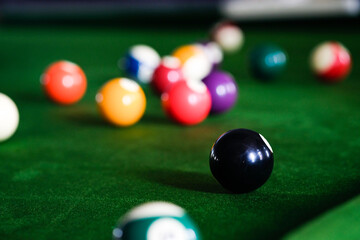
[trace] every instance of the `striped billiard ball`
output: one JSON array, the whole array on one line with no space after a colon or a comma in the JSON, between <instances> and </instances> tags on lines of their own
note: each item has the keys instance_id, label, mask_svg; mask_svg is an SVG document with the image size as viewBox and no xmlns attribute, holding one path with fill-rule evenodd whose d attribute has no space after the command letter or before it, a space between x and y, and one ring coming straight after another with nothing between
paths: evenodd
<instances>
[{"instance_id":1,"label":"striped billiard ball","mask_svg":"<svg viewBox=\"0 0 360 240\"><path fill-rule=\"evenodd\" d=\"M235 24L231 22L227 21L223 21L216 24L212 29L210 34L210 38L219 45L224 52L229 53L234 53L240 50L242 47L244 43L244 35L242 30Z\"/></svg>"},{"instance_id":2,"label":"striped billiard ball","mask_svg":"<svg viewBox=\"0 0 360 240\"><path fill-rule=\"evenodd\" d=\"M186 45L178 47L173 53L172 56L178 58L180 62L183 74L186 81L201 81L204 77L208 75L212 68L212 64L209 59L207 54L204 49L204 48L199 45L195 44L189 44L191 45Z\"/></svg>"},{"instance_id":3,"label":"striped billiard ball","mask_svg":"<svg viewBox=\"0 0 360 240\"><path fill-rule=\"evenodd\" d=\"M221 64L223 60L223 54L222 50L218 44L216 42L212 41L202 41L204 42L199 42L198 45L202 47L204 50L209 60L212 65L212 69L214 69L218 68Z\"/></svg>"},{"instance_id":4,"label":"striped billiard ball","mask_svg":"<svg viewBox=\"0 0 360 240\"><path fill-rule=\"evenodd\" d=\"M150 82L154 71L159 64L161 59L159 55L152 47L145 45L133 45L128 51L124 59L119 62L121 66L130 77L133 78L142 84L146 84Z\"/></svg>"},{"instance_id":5,"label":"striped billiard ball","mask_svg":"<svg viewBox=\"0 0 360 240\"><path fill-rule=\"evenodd\" d=\"M194 223L184 209L174 204L165 202L147 202L149 203L142 204L132 209L120 219L118 225L113 229L112 234L114 240L164 240L168 239L181 240L197 240L201 239L199 231Z\"/></svg>"},{"instance_id":6,"label":"striped billiard ball","mask_svg":"<svg viewBox=\"0 0 360 240\"><path fill-rule=\"evenodd\" d=\"M344 80L349 73L351 68L351 57L349 52L341 43L337 42L325 42L317 46L316 46L311 55L311 67L316 76L321 80L325 82L332 83L338 82Z\"/></svg>"}]
</instances>

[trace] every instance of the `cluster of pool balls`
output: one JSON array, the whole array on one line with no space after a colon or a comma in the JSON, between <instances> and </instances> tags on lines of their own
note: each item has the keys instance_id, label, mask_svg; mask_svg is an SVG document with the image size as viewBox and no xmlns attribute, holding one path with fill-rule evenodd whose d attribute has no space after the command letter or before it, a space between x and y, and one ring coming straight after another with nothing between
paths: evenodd
<instances>
[{"instance_id":1,"label":"cluster of pool balls","mask_svg":"<svg viewBox=\"0 0 360 240\"><path fill-rule=\"evenodd\" d=\"M204 41L181 46L177 48L169 55L162 58L152 47L144 45L136 45L131 47L125 57L119 61L119 67L141 85L150 84L155 93L161 98L162 106L165 112L172 120L183 125L193 125L202 122L210 113L217 114L225 112L232 108L236 102L238 94L238 87L232 75L218 68L223 59L223 51L228 52L238 51L242 45L243 39L243 33L237 26L227 23L223 23L216 26L212 32L211 39ZM104 94L100 93L100 100L105 98Z\"/></svg>"},{"instance_id":2,"label":"cluster of pool balls","mask_svg":"<svg viewBox=\"0 0 360 240\"><path fill-rule=\"evenodd\" d=\"M99 111L105 120L114 125L124 127L132 125L139 121L145 112L146 106L146 98L141 85L150 84L156 94L160 95L163 109L170 118L183 125L193 125L202 122L210 113L217 114L225 112L232 108L238 99L238 87L232 75L219 68L224 54L238 51L243 46L244 38L242 30L233 23L223 22L218 24L212 29L209 40L186 45L177 48L170 56L166 56L161 59L158 53L151 47L144 45L136 45L130 48L125 57L119 62L122 69L135 80L127 78L115 78L105 83L95 96ZM59 61L50 65L40 79L45 93L54 102L65 105L76 103L84 96L87 86L86 76L82 69L77 64L67 61ZM322 43L315 47L311 55L311 63L312 69L316 76L323 81L331 83L338 82L346 78L351 68L351 57L349 52L341 43L333 41ZM286 69L287 59L287 53L278 46L270 43L255 47L249 54L249 68L254 77L265 81L277 78ZM16 130L19 122L19 113L14 102L4 94L0 94L0 142L6 140L12 136Z\"/></svg>"},{"instance_id":3,"label":"cluster of pool balls","mask_svg":"<svg viewBox=\"0 0 360 240\"><path fill-rule=\"evenodd\" d=\"M234 52L239 50L243 43L243 33L236 25L228 23L220 23L213 28L210 40L182 46L178 48L169 56L161 58L155 50L145 45L134 45L119 63L121 68L135 80L127 78L114 78L105 83L98 92L95 98L100 113L106 121L114 125L124 127L132 125L140 120L146 110L146 98L141 86L145 84L150 84L155 93L160 96L163 109L170 118L183 125L192 125L200 123L211 113L216 114L225 112L232 108L236 102L238 94L238 87L232 75L219 69L224 52ZM210 170L218 182L226 189L234 193L244 193L252 191L263 185L271 175L274 161L273 151L267 140L259 133L246 129L234 129L223 134L216 140L211 149L209 158ZM188 240L201 238L198 229L184 209L171 203L161 202L150 202L134 208L121 218L118 225L113 231L113 239L121 240L144 239L152 240L159 239L179 239ZM45 93L52 101L64 105L74 104L84 96L87 86L86 76L83 71L77 64L67 61L59 61L49 65L41 77L41 83ZM312 67L315 74L325 82L336 82L345 78L351 69L351 58L347 49L338 42L326 42L316 47L311 56ZM287 55L281 48L275 45L268 44L256 47L249 55L250 70L254 77L265 81L278 77L286 67ZM14 102L4 94L0 93L0 142L5 141L13 135L19 123L19 112Z\"/></svg>"}]
</instances>

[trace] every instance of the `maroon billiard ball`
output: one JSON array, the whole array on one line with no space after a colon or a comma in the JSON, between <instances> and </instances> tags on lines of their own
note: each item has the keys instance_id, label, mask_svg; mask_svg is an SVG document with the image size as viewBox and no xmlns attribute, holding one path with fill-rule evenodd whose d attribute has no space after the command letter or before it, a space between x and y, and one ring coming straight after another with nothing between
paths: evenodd
<instances>
[{"instance_id":1,"label":"maroon billiard ball","mask_svg":"<svg viewBox=\"0 0 360 240\"><path fill-rule=\"evenodd\" d=\"M325 82L332 83L338 82L344 80L349 73L351 68L351 57L349 52L341 43L337 42L324 42L316 47L313 51L311 57L311 66L316 76L320 79Z\"/></svg>"},{"instance_id":2,"label":"maroon billiard ball","mask_svg":"<svg viewBox=\"0 0 360 240\"><path fill-rule=\"evenodd\" d=\"M184 79L183 74L181 68L181 64L179 60L175 57L169 56L165 56L162 60L160 64L155 70L152 78L151 85L156 93L161 94L165 92L171 85L179 81L185 80Z\"/></svg>"},{"instance_id":3,"label":"maroon billiard ball","mask_svg":"<svg viewBox=\"0 0 360 240\"><path fill-rule=\"evenodd\" d=\"M244 35L242 30L235 24L231 22L227 21L223 21L216 24L211 31L210 36L210 38L214 41L221 47L224 52L231 53L238 52L236 51L240 50L243 45L244 41Z\"/></svg>"}]
</instances>

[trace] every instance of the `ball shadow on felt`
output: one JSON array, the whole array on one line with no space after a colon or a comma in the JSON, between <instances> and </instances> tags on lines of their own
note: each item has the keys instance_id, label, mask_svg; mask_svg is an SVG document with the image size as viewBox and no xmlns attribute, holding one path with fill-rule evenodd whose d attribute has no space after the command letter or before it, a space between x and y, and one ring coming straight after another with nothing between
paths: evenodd
<instances>
[{"instance_id":1,"label":"ball shadow on felt","mask_svg":"<svg viewBox=\"0 0 360 240\"><path fill-rule=\"evenodd\" d=\"M150 169L145 171L145 170L140 173L141 177L145 178L150 181L177 188L185 189L189 190L202 192L224 194L230 193L219 185L216 181L211 175L210 173L208 174L196 172L192 172L179 170L169 169Z\"/></svg>"}]
</instances>

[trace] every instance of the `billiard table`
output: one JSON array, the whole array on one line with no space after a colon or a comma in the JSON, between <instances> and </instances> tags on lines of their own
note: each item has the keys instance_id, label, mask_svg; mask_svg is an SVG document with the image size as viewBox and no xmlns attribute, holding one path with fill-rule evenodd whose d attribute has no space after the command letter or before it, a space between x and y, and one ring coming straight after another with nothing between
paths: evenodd
<instances>
[{"instance_id":1,"label":"billiard table","mask_svg":"<svg viewBox=\"0 0 360 240\"><path fill-rule=\"evenodd\" d=\"M360 31L357 20L329 21L304 21L248 23L241 25L245 34L245 45L238 53L225 55L222 69L234 75L239 89L239 98L234 108L225 114L209 116L203 123L193 126L181 126L168 119L162 109L160 99L147 84L143 86L147 99L146 113L139 123L123 129L109 125L99 115L95 101L96 92L107 80L126 75L117 66L120 59L131 45L141 43L151 45L162 55L168 55L178 46L206 38L212 22L184 25L180 20L163 25L158 20L153 23L72 24L31 22L13 22L0 24L0 91L11 97L17 105L20 113L20 123L17 131L11 139L0 144L0 239L111 239L112 230L121 216L134 206L150 201L168 201L183 207L198 225L204 239L360 239L360 93ZM214 142L222 133L234 128L247 128L261 133L270 143L274 151L274 167L270 179L258 190L245 194L233 194L225 190L212 176L209 166L209 153ZM82 67L88 79L88 87L85 97L76 104L68 106L57 105L48 100L42 91L39 80L42 73L49 64L62 59L73 61ZM309 55L314 46L326 40L336 40L341 42L352 52L353 68L348 78L337 84L325 84L318 81L309 70ZM248 54L253 47L264 42L272 42L284 48L288 55L288 65L283 75L271 82L259 82L250 75L248 67Z\"/></svg>"}]
</instances>

